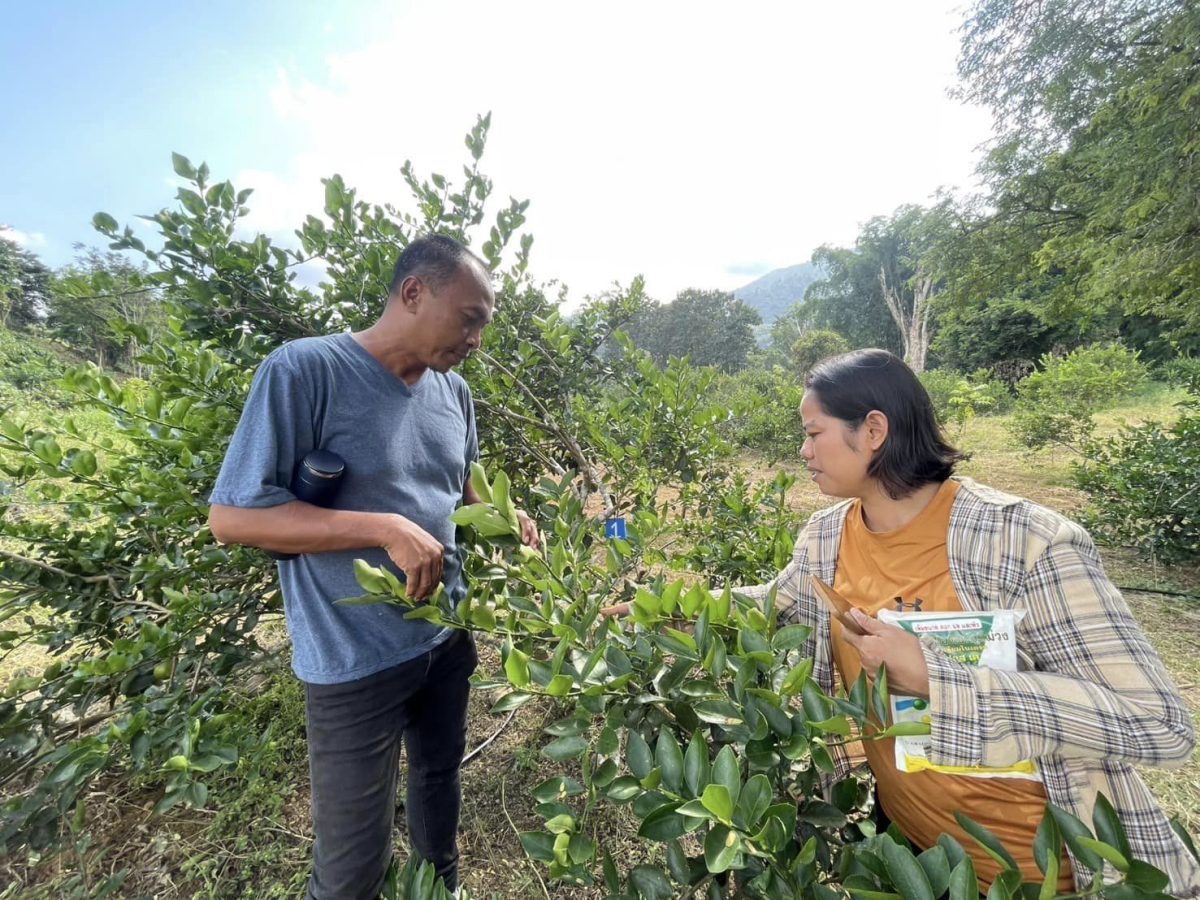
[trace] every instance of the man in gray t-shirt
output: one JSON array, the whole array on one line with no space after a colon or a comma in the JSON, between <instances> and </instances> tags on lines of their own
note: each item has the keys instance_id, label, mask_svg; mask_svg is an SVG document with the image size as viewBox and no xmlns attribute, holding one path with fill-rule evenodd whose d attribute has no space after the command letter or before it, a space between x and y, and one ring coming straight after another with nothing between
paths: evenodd
<instances>
[{"instance_id":1,"label":"man in gray t-shirt","mask_svg":"<svg viewBox=\"0 0 1200 900\"><path fill-rule=\"evenodd\" d=\"M458 771L465 747L467 678L477 662L469 636L408 619L395 607L339 605L334 601L361 593L353 574L354 558L390 568L406 580L409 597L425 600L441 584L455 598L466 594L450 515L461 502L477 502L467 475L479 448L468 385L451 369L475 350L495 302L485 266L450 237L432 236L412 241L397 260L386 308L377 322L365 331L294 341L271 353L258 372L210 499L210 525L216 539L296 555L278 564L295 673L305 684L315 842L310 898L377 897L391 856L391 825L401 740L408 749L407 812L411 843L454 888L457 878ZM329 450L345 460L345 473L331 509L302 502L289 490L297 463L312 449ZM524 539L535 546L539 535L527 515L519 513Z\"/></svg>"}]
</instances>

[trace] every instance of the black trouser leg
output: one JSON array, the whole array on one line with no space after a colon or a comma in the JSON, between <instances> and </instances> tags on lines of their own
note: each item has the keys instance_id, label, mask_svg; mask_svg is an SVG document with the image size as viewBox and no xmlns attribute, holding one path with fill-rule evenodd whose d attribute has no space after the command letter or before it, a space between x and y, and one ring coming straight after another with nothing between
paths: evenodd
<instances>
[{"instance_id":1,"label":"black trouser leg","mask_svg":"<svg viewBox=\"0 0 1200 900\"><path fill-rule=\"evenodd\" d=\"M392 828L401 738L408 742L410 759L409 818L416 850L453 878L456 874L457 854L455 843L459 804L457 775L465 742L467 678L476 663L472 641L460 633L432 652L388 670L343 685L305 685L314 832L314 865L307 892L311 900L373 900L378 897L392 854ZM413 778L424 787L414 792ZM437 792L452 791L453 798Z\"/></svg>"},{"instance_id":2,"label":"black trouser leg","mask_svg":"<svg viewBox=\"0 0 1200 900\"><path fill-rule=\"evenodd\" d=\"M410 838L417 853L431 862L450 890L457 886L458 852L456 838L461 806L460 769L465 750L469 676L478 664L473 642L465 636L455 639L455 646L435 660L424 685L409 703L409 724L404 733L407 762L406 812Z\"/></svg>"}]
</instances>

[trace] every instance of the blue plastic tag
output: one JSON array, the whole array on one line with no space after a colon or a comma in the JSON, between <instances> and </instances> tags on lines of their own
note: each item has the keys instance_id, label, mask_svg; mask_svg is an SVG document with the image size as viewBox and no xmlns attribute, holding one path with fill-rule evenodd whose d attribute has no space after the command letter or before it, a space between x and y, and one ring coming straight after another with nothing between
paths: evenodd
<instances>
[{"instance_id":1,"label":"blue plastic tag","mask_svg":"<svg viewBox=\"0 0 1200 900\"><path fill-rule=\"evenodd\" d=\"M605 526L605 534L607 539L617 538L624 539L627 537L626 526L626 521L624 517L615 517L606 519Z\"/></svg>"}]
</instances>

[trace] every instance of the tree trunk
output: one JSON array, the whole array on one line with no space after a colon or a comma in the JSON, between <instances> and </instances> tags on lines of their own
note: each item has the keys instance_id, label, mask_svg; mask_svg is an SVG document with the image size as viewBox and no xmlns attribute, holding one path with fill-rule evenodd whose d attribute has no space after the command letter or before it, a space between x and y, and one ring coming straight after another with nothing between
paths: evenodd
<instances>
[{"instance_id":1,"label":"tree trunk","mask_svg":"<svg viewBox=\"0 0 1200 900\"><path fill-rule=\"evenodd\" d=\"M881 266L879 279L884 300L901 334L904 361L918 374L924 371L930 340L928 325L931 298L933 294L933 279L920 270L916 273L911 310L903 297L903 287L889 285L885 269Z\"/></svg>"}]
</instances>

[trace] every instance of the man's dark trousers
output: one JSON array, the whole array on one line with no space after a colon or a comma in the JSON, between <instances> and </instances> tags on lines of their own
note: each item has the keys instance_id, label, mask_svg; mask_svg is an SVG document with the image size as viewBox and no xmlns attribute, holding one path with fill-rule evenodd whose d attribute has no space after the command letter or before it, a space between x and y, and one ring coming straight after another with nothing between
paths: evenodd
<instances>
[{"instance_id":1,"label":"man's dark trousers","mask_svg":"<svg viewBox=\"0 0 1200 900\"><path fill-rule=\"evenodd\" d=\"M305 684L314 833L314 866L308 889L309 900L374 900L379 896L392 855L392 834L401 739L407 753L407 824L414 852L433 863L450 888L456 887L458 858L456 836L461 801L459 771L465 749L468 678L478 662L473 642L468 634L458 631L439 647L403 664L349 683L329 685Z\"/></svg>"}]
</instances>

